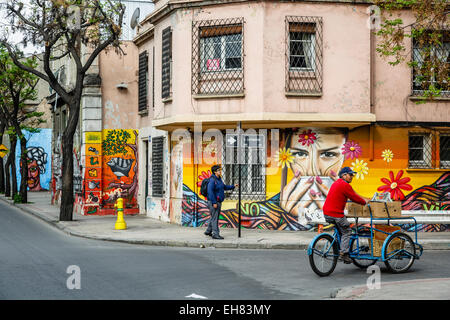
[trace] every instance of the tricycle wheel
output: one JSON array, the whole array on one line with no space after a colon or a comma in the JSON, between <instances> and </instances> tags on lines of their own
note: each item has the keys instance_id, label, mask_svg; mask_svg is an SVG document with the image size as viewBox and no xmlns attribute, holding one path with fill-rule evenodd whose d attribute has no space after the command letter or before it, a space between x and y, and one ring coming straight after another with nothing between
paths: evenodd
<instances>
[{"instance_id":1,"label":"tricycle wheel","mask_svg":"<svg viewBox=\"0 0 450 320\"><path fill-rule=\"evenodd\" d=\"M324 233L317 237L314 241L311 247L312 248L311 253L309 256L310 265L314 272L321 277L330 275L334 270L336 266L339 254L339 250L338 245L334 238L330 234Z\"/></svg>"},{"instance_id":2,"label":"tricycle wheel","mask_svg":"<svg viewBox=\"0 0 450 320\"><path fill-rule=\"evenodd\" d=\"M364 269L370 266L375 264L378 260L368 259L357 259L356 257L352 257L352 255L364 256L363 255L371 256L371 246L368 237L359 237L358 240L356 238L352 238L350 241L350 256L352 260L354 265L362 269Z\"/></svg>"},{"instance_id":3,"label":"tricycle wheel","mask_svg":"<svg viewBox=\"0 0 450 320\"><path fill-rule=\"evenodd\" d=\"M410 237L406 234L399 232L392 235L386 239L385 250L384 249L383 259L386 266L391 272L396 273L403 273L409 270L411 266L412 266L416 256L416 252L414 243Z\"/></svg>"}]
</instances>

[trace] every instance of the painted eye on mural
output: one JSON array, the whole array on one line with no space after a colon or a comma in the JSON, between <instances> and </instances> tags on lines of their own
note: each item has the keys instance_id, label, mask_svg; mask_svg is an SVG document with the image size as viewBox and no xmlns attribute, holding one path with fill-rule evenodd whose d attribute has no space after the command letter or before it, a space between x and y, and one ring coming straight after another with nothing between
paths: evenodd
<instances>
[{"instance_id":1,"label":"painted eye on mural","mask_svg":"<svg viewBox=\"0 0 450 320\"><path fill-rule=\"evenodd\" d=\"M305 158L309 156L309 152L305 150L298 149L292 148L292 155L296 157L303 158Z\"/></svg>"},{"instance_id":2,"label":"painted eye on mural","mask_svg":"<svg viewBox=\"0 0 450 320\"><path fill-rule=\"evenodd\" d=\"M30 172L36 172L37 171L37 167L31 167L29 168Z\"/></svg>"},{"instance_id":3,"label":"painted eye on mural","mask_svg":"<svg viewBox=\"0 0 450 320\"><path fill-rule=\"evenodd\" d=\"M335 158L339 156L339 153L337 152L329 151L325 151L320 153L320 158L326 159Z\"/></svg>"}]
</instances>

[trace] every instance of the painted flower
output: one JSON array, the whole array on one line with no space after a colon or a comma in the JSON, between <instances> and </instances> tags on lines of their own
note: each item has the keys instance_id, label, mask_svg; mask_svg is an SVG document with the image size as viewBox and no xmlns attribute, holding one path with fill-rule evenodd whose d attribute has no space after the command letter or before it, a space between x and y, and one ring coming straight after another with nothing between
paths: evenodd
<instances>
[{"instance_id":1,"label":"painted flower","mask_svg":"<svg viewBox=\"0 0 450 320\"><path fill-rule=\"evenodd\" d=\"M368 174L368 170L367 163L362 160L357 160L356 158L356 161L351 163L352 167L351 168L355 173L356 171L356 178L359 179L364 180L364 176Z\"/></svg>"},{"instance_id":2,"label":"painted flower","mask_svg":"<svg viewBox=\"0 0 450 320\"><path fill-rule=\"evenodd\" d=\"M394 154L393 153L390 149L385 149L382 153L382 155L381 155L384 161L389 162L391 162L393 158Z\"/></svg>"},{"instance_id":3,"label":"painted flower","mask_svg":"<svg viewBox=\"0 0 450 320\"><path fill-rule=\"evenodd\" d=\"M410 191L414 188L411 185L407 184L411 179L407 177L402 178L403 170L400 170L394 179L394 174L391 170L389 173L389 179L385 178L381 178L381 180L385 185L378 187L377 191L389 192L391 196L391 199L396 201L406 199L402 191L403 190Z\"/></svg>"},{"instance_id":4,"label":"painted flower","mask_svg":"<svg viewBox=\"0 0 450 320\"><path fill-rule=\"evenodd\" d=\"M278 161L278 165L282 167L283 168L287 166L294 161L294 157L291 152L289 148L282 147L277 153L276 156Z\"/></svg>"},{"instance_id":5,"label":"painted flower","mask_svg":"<svg viewBox=\"0 0 450 320\"><path fill-rule=\"evenodd\" d=\"M345 143L342 148L342 153L344 154L345 158L345 160L349 159L353 159L351 160L358 158L362 153L362 149L360 145L357 142L353 141L349 141Z\"/></svg>"},{"instance_id":6,"label":"painted flower","mask_svg":"<svg viewBox=\"0 0 450 320\"><path fill-rule=\"evenodd\" d=\"M197 182L197 186L200 187L201 187L201 185L202 181L208 178L212 175L210 170L206 171L208 172L202 171L202 174L198 176L199 181Z\"/></svg>"},{"instance_id":7,"label":"painted flower","mask_svg":"<svg viewBox=\"0 0 450 320\"><path fill-rule=\"evenodd\" d=\"M301 142L304 147L305 145L309 146L315 142L313 141L317 139L316 135L317 134L311 131L313 130L309 129L307 130L309 131L304 131L299 135L299 139L298 142Z\"/></svg>"}]
</instances>

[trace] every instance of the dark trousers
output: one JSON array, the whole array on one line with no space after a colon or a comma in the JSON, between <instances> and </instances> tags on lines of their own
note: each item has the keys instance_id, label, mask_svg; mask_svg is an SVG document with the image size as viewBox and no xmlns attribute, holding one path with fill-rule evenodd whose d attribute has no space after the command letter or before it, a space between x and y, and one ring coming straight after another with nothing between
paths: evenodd
<instances>
[{"instance_id":1,"label":"dark trousers","mask_svg":"<svg viewBox=\"0 0 450 320\"><path fill-rule=\"evenodd\" d=\"M325 221L327 222L335 225L339 233L341 238L340 247L340 252L343 253L349 253L349 244L352 231L350 224L346 217L338 218L330 216L325 215Z\"/></svg>"},{"instance_id":2,"label":"dark trousers","mask_svg":"<svg viewBox=\"0 0 450 320\"><path fill-rule=\"evenodd\" d=\"M217 208L214 208L212 202L208 200L208 207L210 211L210 218L206 232L211 233L216 236L220 235L219 234L219 229L218 225L219 217L221 209L221 203L217 201Z\"/></svg>"}]
</instances>

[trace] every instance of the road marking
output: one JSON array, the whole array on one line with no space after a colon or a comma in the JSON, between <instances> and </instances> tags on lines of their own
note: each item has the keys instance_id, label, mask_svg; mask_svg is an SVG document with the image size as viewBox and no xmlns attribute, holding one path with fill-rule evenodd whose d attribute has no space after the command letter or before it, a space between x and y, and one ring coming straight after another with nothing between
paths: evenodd
<instances>
[{"instance_id":1,"label":"road marking","mask_svg":"<svg viewBox=\"0 0 450 320\"><path fill-rule=\"evenodd\" d=\"M193 293L190 295L185 297L187 298L202 299L207 299L209 298L199 295L198 295L194 293Z\"/></svg>"}]
</instances>

